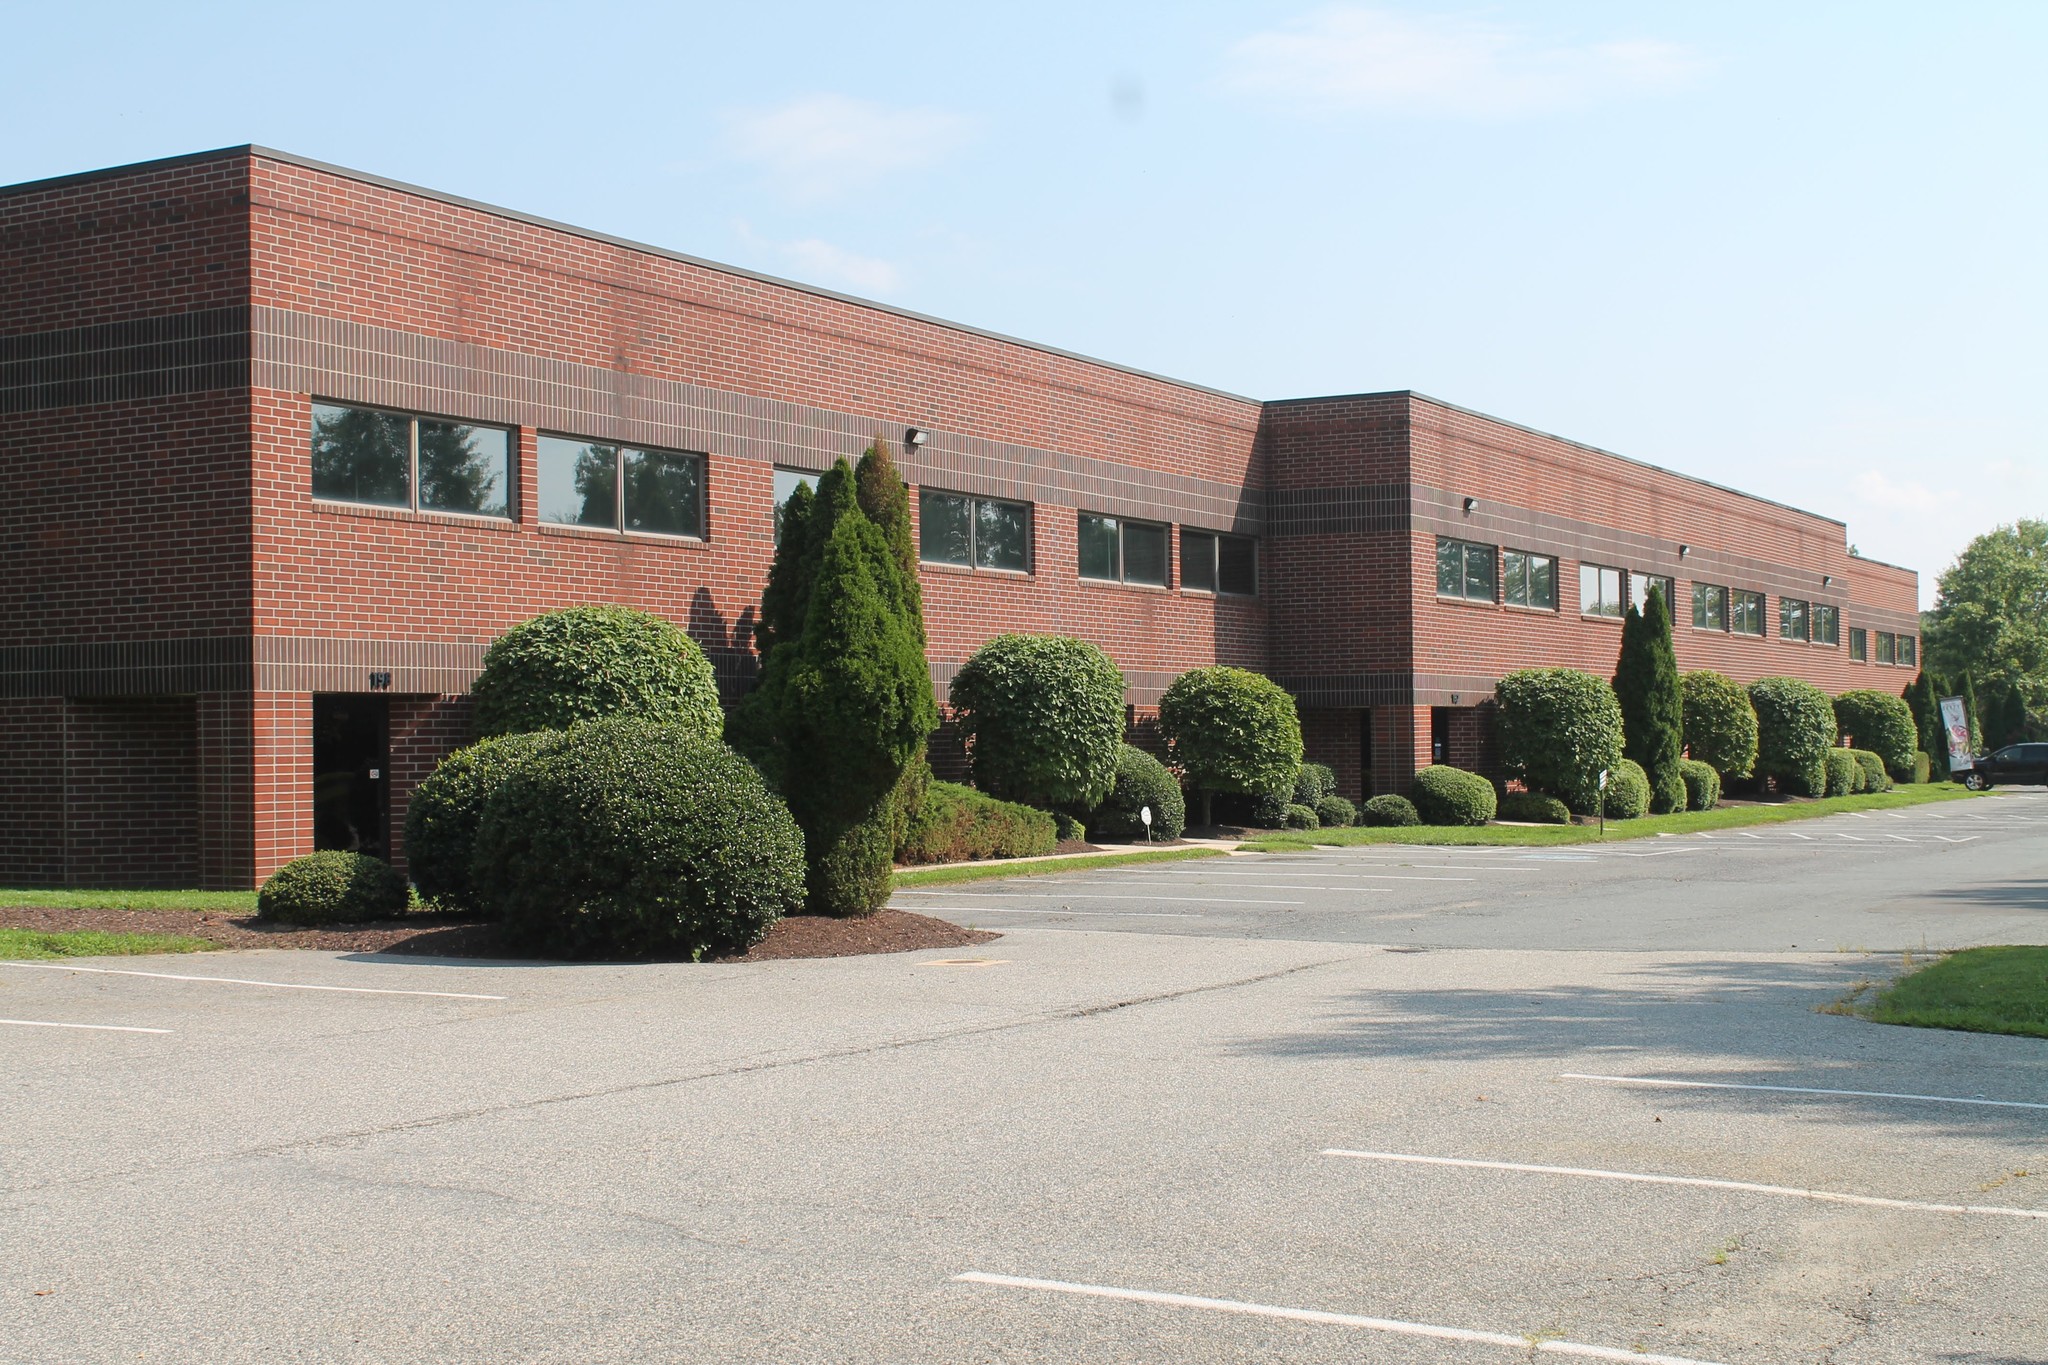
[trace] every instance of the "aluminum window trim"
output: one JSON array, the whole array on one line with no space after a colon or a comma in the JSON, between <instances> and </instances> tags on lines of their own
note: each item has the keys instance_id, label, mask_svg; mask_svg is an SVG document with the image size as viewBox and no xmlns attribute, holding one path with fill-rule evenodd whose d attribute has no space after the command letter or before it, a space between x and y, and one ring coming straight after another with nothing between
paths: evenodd
<instances>
[{"instance_id":1,"label":"aluminum window trim","mask_svg":"<svg viewBox=\"0 0 2048 1365\"><path fill-rule=\"evenodd\" d=\"M309 493L313 503L339 507L366 507L433 517L455 517L488 524L518 523L517 510L520 504L519 439L521 428L405 409L308 394L309 488L311 483L310 446L314 419L312 409L323 406L385 415L405 419L408 427L407 502L386 502L336 497L315 492ZM420 457L419 425L423 421L498 431L506 435L506 511L502 514L423 506L420 499L419 461Z\"/></svg>"}]
</instances>

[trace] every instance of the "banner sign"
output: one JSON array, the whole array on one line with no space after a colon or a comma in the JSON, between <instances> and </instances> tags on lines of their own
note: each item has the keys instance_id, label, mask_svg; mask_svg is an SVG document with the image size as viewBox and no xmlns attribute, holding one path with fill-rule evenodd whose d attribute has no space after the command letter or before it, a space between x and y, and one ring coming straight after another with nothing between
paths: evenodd
<instances>
[{"instance_id":1,"label":"banner sign","mask_svg":"<svg viewBox=\"0 0 2048 1365\"><path fill-rule=\"evenodd\" d=\"M1967 716L1963 699L1959 697L1940 698L1939 707L1947 740L1951 770L1964 770L1974 766Z\"/></svg>"}]
</instances>

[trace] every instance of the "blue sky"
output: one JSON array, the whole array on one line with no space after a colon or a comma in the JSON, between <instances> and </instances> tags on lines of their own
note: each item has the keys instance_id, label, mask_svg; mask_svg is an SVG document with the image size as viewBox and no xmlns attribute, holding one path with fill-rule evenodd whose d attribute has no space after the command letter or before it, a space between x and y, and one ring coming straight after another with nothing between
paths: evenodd
<instances>
[{"instance_id":1,"label":"blue sky","mask_svg":"<svg viewBox=\"0 0 2048 1365\"><path fill-rule=\"evenodd\" d=\"M0 86L0 183L251 141L960 320L1261 398L1405 387L1840 518L1863 553L1920 568L1924 593L1972 535L2019 516L2048 516L2048 428L2035 410L2048 370L2048 4L1880 4L1066 4L1031 5L657 5L43 6L11 16L9 80Z\"/></svg>"}]
</instances>

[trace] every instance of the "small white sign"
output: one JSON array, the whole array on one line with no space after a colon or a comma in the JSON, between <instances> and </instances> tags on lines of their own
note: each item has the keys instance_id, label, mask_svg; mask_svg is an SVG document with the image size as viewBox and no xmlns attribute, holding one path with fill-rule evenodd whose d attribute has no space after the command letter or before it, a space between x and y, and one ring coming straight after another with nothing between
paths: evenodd
<instances>
[{"instance_id":1,"label":"small white sign","mask_svg":"<svg viewBox=\"0 0 2048 1365\"><path fill-rule=\"evenodd\" d=\"M1153 815L1150 809L1149 805L1141 807L1140 818L1142 823L1149 828L1153 823Z\"/></svg>"},{"instance_id":2,"label":"small white sign","mask_svg":"<svg viewBox=\"0 0 2048 1365\"><path fill-rule=\"evenodd\" d=\"M1609 779L1609 770L1602 769L1598 776L1598 789L1604 792L1608 785Z\"/></svg>"}]
</instances>

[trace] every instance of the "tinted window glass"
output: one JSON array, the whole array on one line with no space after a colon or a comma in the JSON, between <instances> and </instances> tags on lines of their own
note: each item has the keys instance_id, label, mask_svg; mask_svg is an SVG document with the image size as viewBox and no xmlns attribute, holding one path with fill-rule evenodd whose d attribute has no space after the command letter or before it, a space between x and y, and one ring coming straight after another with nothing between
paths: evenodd
<instances>
[{"instance_id":1,"label":"tinted window glass","mask_svg":"<svg viewBox=\"0 0 2048 1365\"><path fill-rule=\"evenodd\" d=\"M1915 637L1908 635L1900 635L1898 639L1898 662L1903 665L1912 666L1916 664L1917 649Z\"/></svg>"},{"instance_id":2,"label":"tinted window glass","mask_svg":"<svg viewBox=\"0 0 2048 1365\"><path fill-rule=\"evenodd\" d=\"M1646 607L1649 590L1654 586L1663 593L1667 613L1674 612L1673 581L1665 577L1649 574L1631 572L1629 576L1631 603L1641 612Z\"/></svg>"},{"instance_id":3,"label":"tinted window glass","mask_svg":"<svg viewBox=\"0 0 2048 1365\"><path fill-rule=\"evenodd\" d=\"M420 506L426 509L494 516L507 515L509 488L509 433L502 429L433 421L418 420Z\"/></svg>"},{"instance_id":4,"label":"tinted window glass","mask_svg":"<svg viewBox=\"0 0 2048 1365\"><path fill-rule=\"evenodd\" d=\"M972 512L970 499L963 496L927 491L920 491L920 558L929 562L963 565L972 564Z\"/></svg>"},{"instance_id":5,"label":"tinted window glass","mask_svg":"<svg viewBox=\"0 0 2048 1365\"><path fill-rule=\"evenodd\" d=\"M1878 632L1877 639L1876 661L1881 664L1891 664L1896 662L1896 636L1888 632Z\"/></svg>"},{"instance_id":6,"label":"tinted window glass","mask_svg":"<svg viewBox=\"0 0 2048 1365\"><path fill-rule=\"evenodd\" d=\"M806 487L816 490L820 475L814 473L780 468L776 468L773 473L773 486L775 526L775 535L778 545L783 531L785 506L798 487Z\"/></svg>"},{"instance_id":7,"label":"tinted window glass","mask_svg":"<svg viewBox=\"0 0 2048 1365\"><path fill-rule=\"evenodd\" d=\"M616 493L617 447L586 443L560 437L540 436L537 442L537 494L539 518L544 523L584 525L609 528L616 527Z\"/></svg>"},{"instance_id":8,"label":"tinted window glass","mask_svg":"<svg viewBox=\"0 0 2048 1365\"><path fill-rule=\"evenodd\" d=\"M1834 645L1839 643L1837 607L1829 604L1815 604L1812 609L1812 638L1815 643Z\"/></svg>"},{"instance_id":9,"label":"tinted window glass","mask_svg":"<svg viewBox=\"0 0 2048 1365\"><path fill-rule=\"evenodd\" d=\"M1084 513L1079 516L1078 536L1079 572L1082 577L1110 580L1119 578L1119 522L1113 518Z\"/></svg>"},{"instance_id":10,"label":"tinted window glass","mask_svg":"<svg viewBox=\"0 0 2048 1365\"><path fill-rule=\"evenodd\" d=\"M1780 637L1785 639L1804 640L1808 639L1808 603L1804 600L1780 598Z\"/></svg>"},{"instance_id":11,"label":"tinted window glass","mask_svg":"<svg viewBox=\"0 0 2048 1365\"><path fill-rule=\"evenodd\" d=\"M1727 629L1726 598L1726 588L1717 585L1695 584L1693 588L1693 625L1700 629L1723 630Z\"/></svg>"},{"instance_id":12,"label":"tinted window glass","mask_svg":"<svg viewBox=\"0 0 2048 1365\"><path fill-rule=\"evenodd\" d=\"M1212 591L1216 589L1216 568L1217 538L1213 535L1183 528L1181 535L1181 585L1183 589Z\"/></svg>"},{"instance_id":13,"label":"tinted window glass","mask_svg":"<svg viewBox=\"0 0 2048 1365\"><path fill-rule=\"evenodd\" d=\"M1867 662L1867 632L1865 628L1852 627L1849 632L1849 653L1852 661Z\"/></svg>"},{"instance_id":14,"label":"tinted window glass","mask_svg":"<svg viewBox=\"0 0 2048 1365\"><path fill-rule=\"evenodd\" d=\"M1217 576L1219 589L1225 594L1254 595L1257 589L1256 568L1256 542L1249 537L1225 536L1217 538L1218 571Z\"/></svg>"},{"instance_id":15,"label":"tinted window glass","mask_svg":"<svg viewBox=\"0 0 2048 1365\"><path fill-rule=\"evenodd\" d=\"M1465 548L1464 595L1468 600L1496 601L1496 567L1493 547L1467 544Z\"/></svg>"},{"instance_id":16,"label":"tinted window glass","mask_svg":"<svg viewBox=\"0 0 2048 1365\"><path fill-rule=\"evenodd\" d=\"M1439 595L1458 597L1463 595L1463 560L1464 542L1439 538L1437 545L1437 590Z\"/></svg>"},{"instance_id":17,"label":"tinted window glass","mask_svg":"<svg viewBox=\"0 0 2048 1365\"><path fill-rule=\"evenodd\" d=\"M1126 582L1163 586L1167 583L1168 552L1166 527L1125 522L1123 529L1123 558L1124 578Z\"/></svg>"},{"instance_id":18,"label":"tinted window glass","mask_svg":"<svg viewBox=\"0 0 2048 1365\"><path fill-rule=\"evenodd\" d=\"M1028 506L1018 503L983 499L975 501L975 562L979 567L1023 572L1028 568Z\"/></svg>"},{"instance_id":19,"label":"tinted window glass","mask_svg":"<svg viewBox=\"0 0 2048 1365\"><path fill-rule=\"evenodd\" d=\"M312 408L312 486L315 497L397 506L410 506L411 420L405 416L316 403Z\"/></svg>"},{"instance_id":20,"label":"tinted window glass","mask_svg":"<svg viewBox=\"0 0 2048 1365\"><path fill-rule=\"evenodd\" d=\"M1582 564L1580 569L1581 589L1581 611L1585 614L1618 618L1624 615L1625 609L1622 597L1622 575L1619 569L1586 564Z\"/></svg>"},{"instance_id":21,"label":"tinted window glass","mask_svg":"<svg viewBox=\"0 0 2048 1365\"><path fill-rule=\"evenodd\" d=\"M1764 597L1760 593L1738 590L1731 594L1730 615L1730 629L1735 633L1757 636L1765 635L1764 614Z\"/></svg>"},{"instance_id":22,"label":"tinted window glass","mask_svg":"<svg viewBox=\"0 0 2048 1365\"><path fill-rule=\"evenodd\" d=\"M678 535L701 536L703 532L703 464L696 455L626 449L622 453L625 525L630 530Z\"/></svg>"}]
</instances>

